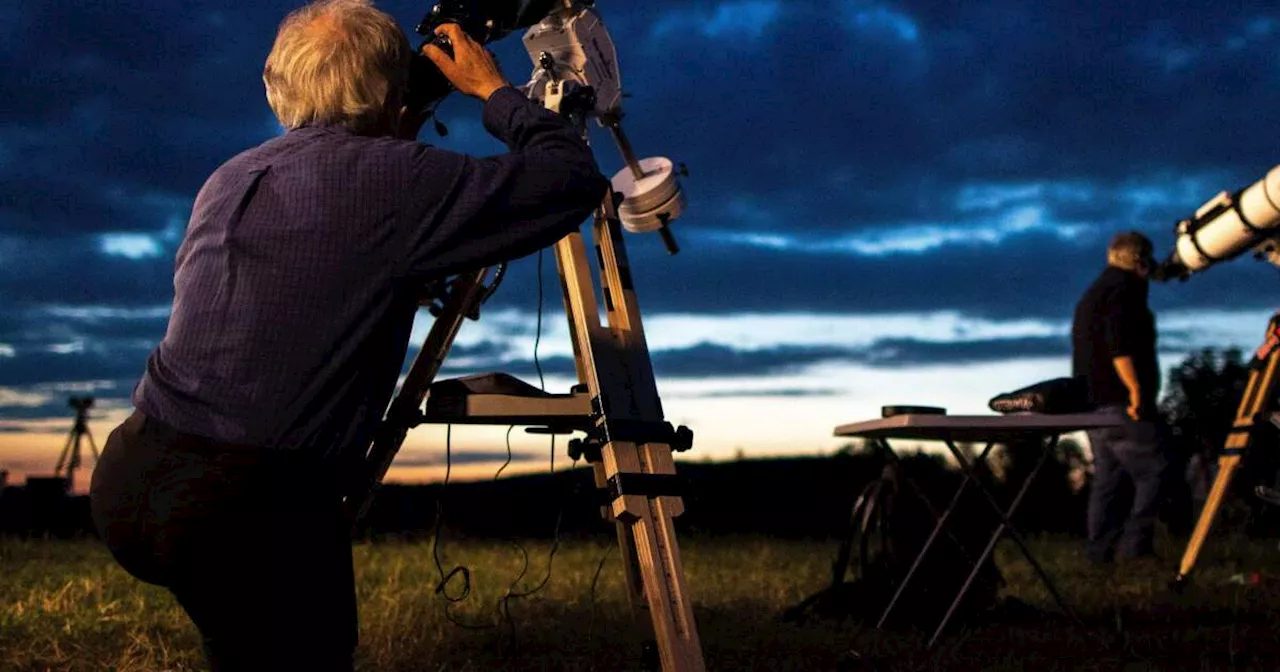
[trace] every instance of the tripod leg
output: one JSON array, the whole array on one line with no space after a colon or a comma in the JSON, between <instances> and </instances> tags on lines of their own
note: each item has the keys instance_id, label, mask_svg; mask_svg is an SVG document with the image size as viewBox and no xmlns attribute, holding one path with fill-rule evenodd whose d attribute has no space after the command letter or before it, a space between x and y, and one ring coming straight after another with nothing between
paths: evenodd
<instances>
[{"instance_id":1,"label":"tripod leg","mask_svg":"<svg viewBox=\"0 0 1280 672\"><path fill-rule=\"evenodd\" d=\"M629 524L634 545L634 558L643 581L643 591L658 642L662 669L666 672L697 672L704 669L700 643L692 611L672 519L684 507L679 497L663 496L651 498L625 494L613 501L612 512L616 518ZM632 473L675 473L667 445L647 443L641 448L630 442L614 441L601 449L606 472L610 475ZM645 469L645 461L654 471Z\"/></svg>"},{"instance_id":2,"label":"tripod leg","mask_svg":"<svg viewBox=\"0 0 1280 672\"><path fill-rule=\"evenodd\" d=\"M78 427L73 444L72 454L67 467L66 486L67 494L74 493L74 478L76 470L81 466L81 445L83 434Z\"/></svg>"},{"instance_id":3,"label":"tripod leg","mask_svg":"<svg viewBox=\"0 0 1280 672\"><path fill-rule=\"evenodd\" d=\"M608 202L598 210L592 227L601 273L601 292L608 319L607 329L601 325L583 235L571 233L555 245L579 378L589 387L599 417L598 426L604 434L601 455L606 481L619 477L625 485L627 475L675 476L670 444L639 437L624 439L613 436L610 429L629 424L652 427L665 425L625 254L620 224L608 215ZM630 594L647 605L658 647L658 661L664 672L699 672L705 668L672 520L683 512L683 500L677 496L638 493L626 494L625 487L610 505L614 518L627 525L628 533L618 535L628 568Z\"/></svg>"},{"instance_id":4,"label":"tripod leg","mask_svg":"<svg viewBox=\"0 0 1280 672\"><path fill-rule=\"evenodd\" d=\"M847 569L852 556L852 548L856 538L859 538L858 532L867 508L876 506L870 501L878 497L879 480L865 487L853 504L850 513L849 521L840 542L832 569L831 588L836 588L842 584L847 573Z\"/></svg>"},{"instance_id":5,"label":"tripod leg","mask_svg":"<svg viewBox=\"0 0 1280 672\"><path fill-rule=\"evenodd\" d=\"M94 458L95 464L99 458L99 451L96 445L96 443L91 434L86 429L85 433L85 437L87 440L91 449Z\"/></svg>"},{"instance_id":6,"label":"tripod leg","mask_svg":"<svg viewBox=\"0 0 1280 672\"><path fill-rule=\"evenodd\" d=\"M1181 560L1178 573L1174 581L1174 588L1178 589L1184 585L1196 562L1213 522L1227 493L1233 476L1264 413L1271 404L1275 394L1277 364L1280 363L1280 341L1276 340L1277 329L1280 324L1280 316L1273 317L1268 327L1268 339L1252 363L1249 377L1222 455L1219 459L1219 471Z\"/></svg>"},{"instance_id":7,"label":"tripod leg","mask_svg":"<svg viewBox=\"0 0 1280 672\"><path fill-rule=\"evenodd\" d=\"M627 523L615 517L610 505L606 504L600 507L600 513L603 520L615 522L617 538L624 562L625 576L628 604L635 610L644 606L644 598L642 581L637 564L634 560L635 554L635 546L630 527ZM608 477L602 460L597 456L591 463L594 481L598 493L606 488Z\"/></svg>"},{"instance_id":8,"label":"tripod leg","mask_svg":"<svg viewBox=\"0 0 1280 672\"><path fill-rule=\"evenodd\" d=\"M477 313L485 289L483 283L488 268L483 268L461 276L457 279L441 312L433 324L398 393L391 403L389 409L364 457L363 470L359 481L350 485L344 501L344 506L354 534L367 513L379 486L400 448L408 432L416 423L426 395L467 316Z\"/></svg>"},{"instance_id":9,"label":"tripod leg","mask_svg":"<svg viewBox=\"0 0 1280 672\"><path fill-rule=\"evenodd\" d=\"M1219 461L1219 469L1195 528L1182 557L1175 581L1179 583L1184 582L1194 567L1216 515L1227 492L1235 471L1241 461L1241 456L1237 454L1222 456Z\"/></svg>"},{"instance_id":10,"label":"tripod leg","mask_svg":"<svg viewBox=\"0 0 1280 672\"><path fill-rule=\"evenodd\" d=\"M72 452L72 448L78 437L78 431L74 428L70 433L58 460L55 467L55 476L62 476L64 467L68 466L71 459Z\"/></svg>"}]
</instances>

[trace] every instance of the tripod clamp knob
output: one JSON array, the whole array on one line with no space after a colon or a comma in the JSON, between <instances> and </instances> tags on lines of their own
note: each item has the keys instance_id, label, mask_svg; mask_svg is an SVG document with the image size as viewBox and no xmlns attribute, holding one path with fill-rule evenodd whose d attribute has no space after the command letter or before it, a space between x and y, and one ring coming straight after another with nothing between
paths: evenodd
<instances>
[{"instance_id":1,"label":"tripod clamp knob","mask_svg":"<svg viewBox=\"0 0 1280 672\"><path fill-rule=\"evenodd\" d=\"M574 461L585 458L589 463L601 460L601 449L604 444L612 440L630 441L639 444L651 442L663 442L668 444L673 452L684 452L692 449L693 439L693 432L689 427L681 425L673 430L669 423L653 423L616 421L607 424L604 432L599 428L588 431L587 437L571 439L567 444L567 455Z\"/></svg>"},{"instance_id":2,"label":"tripod clamp knob","mask_svg":"<svg viewBox=\"0 0 1280 672\"><path fill-rule=\"evenodd\" d=\"M676 452L684 452L692 449L693 439L693 432L689 427L681 425L675 431L672 438L671 449Z\"/></svg>"},{"instance_id":3,"label":"tripod clamp knob","mask_svg":"<svg viewBox=\"0 0 1280 672\"><path fill-rule=\"evenodd\" d=\"M600 447L597 442L576 438L568 442L567 450L569 458L574 461L577 461L584 458L590 463L598 462L601 460Z\"/></svg>"}]
</instances>

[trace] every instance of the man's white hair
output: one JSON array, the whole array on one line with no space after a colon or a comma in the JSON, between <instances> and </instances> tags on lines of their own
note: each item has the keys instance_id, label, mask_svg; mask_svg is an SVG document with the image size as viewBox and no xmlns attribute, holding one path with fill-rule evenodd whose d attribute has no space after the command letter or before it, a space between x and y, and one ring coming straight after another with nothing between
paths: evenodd
<instances>
[{"instance_id":1,"label":"man's white hair","mask_svg":"<svg viewBox=\"0 0 1280 672\"><path fill-rule=\"evenodd\" d=\"M263 73L268 102L282 125L289 130L308 124L338 124L359 132L373 129L386 114L388 102L397 99L407 84L408 68L412 52L408 39L392 17L373 7L369 0L319 0L292 12L282 21Z\"/></svg>"}]
</instances>

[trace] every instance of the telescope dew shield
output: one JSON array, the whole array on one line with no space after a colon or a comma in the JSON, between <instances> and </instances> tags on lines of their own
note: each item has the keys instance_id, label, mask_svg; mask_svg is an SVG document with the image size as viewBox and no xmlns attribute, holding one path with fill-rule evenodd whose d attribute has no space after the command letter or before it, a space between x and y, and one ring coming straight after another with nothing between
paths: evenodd
<instances>
[{"instance_id":1,"label":"telescope dew shield","mask_svg":"<svg viewBox=\"0 0 1280 672\"><path fill-rule=\"evenodd\" d=\"M1231 259L1280 233L1280 177L1280 166L1276 166L1260 180L1242 190L1234 197L1224 192L1202 206L1192 220L1181 222L1177 228L1178 237L1169 264L1182 266L1184 276L1207 268L1215 263Z\"/></svg>"}]
</instances>

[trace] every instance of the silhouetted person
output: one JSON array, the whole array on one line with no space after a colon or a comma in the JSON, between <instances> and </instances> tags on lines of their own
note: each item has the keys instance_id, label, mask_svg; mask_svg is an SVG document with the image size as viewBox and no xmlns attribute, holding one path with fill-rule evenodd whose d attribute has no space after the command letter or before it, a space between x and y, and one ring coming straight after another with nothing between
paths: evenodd
<instances>
[{"instance_id":1,"label":"silhouetted person","mask_svg":"<svg viewBox=\"0 0 1280 672\"><path fill-rule=\"evenodd\" d=\"M206 656L214 670L352 670L357 618L349 529L341 503L343 483L363 466L364 452L390 398L403 362L422 287L431 281L532 253L573 232L604 196L608 185L585 142L569 124L509 87L489 54L454 25L442 26L456 50L452 60L434 44L423 50L459 91L483 101L483 124L510 152L479 159L416 143L422 118L402 106L413 48L392 18L361 0L328 0L294 11L282 22L263 74L268 102L287 132L232 158L214 171L199 192L176 260L174 301L168 327L132 396L137 412L111 433L90 485L95 523L116 559L135 577L170 589L202 634Z\"/></svg>"},{"instance_id":2,"label":"silhouetted person","mask_svg":"<svg viewBox=\"0 0 1280 672\"><path fill-rule=\"evenodd\" d=\"M1167 430L1155 407L1160 378L1157 360L1155 318L1148 306L1148 276L1155 264L1150 240L1138 232L1126 232L1113 237L1107 251L1108 265L1082 296L1075 310L1072 329L1073 375L1086 377L1089 402L1100 411L1117 414L1123 421L1121 426L1088 431L1094 468L1087 514L1088 556L1094 562L1110 562L1117 553L1126 559L1154 555L1153 535L1169 461L1166 451Z\"/></svg>"}]
</instances>

